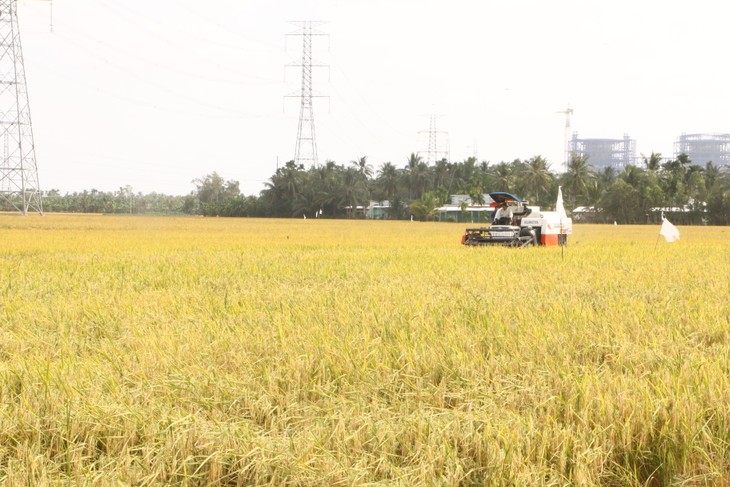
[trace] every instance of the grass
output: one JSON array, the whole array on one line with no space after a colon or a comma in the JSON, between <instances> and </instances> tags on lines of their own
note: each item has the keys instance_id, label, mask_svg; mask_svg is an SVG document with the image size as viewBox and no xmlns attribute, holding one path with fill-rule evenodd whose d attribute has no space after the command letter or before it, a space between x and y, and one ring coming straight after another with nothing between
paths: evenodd
<instances>
[{"instance_id":1,"label":"grass","mask_svg":"<svg viewBox=\"0 0 730 487\"><path fill-rule=\"evenodd\" d=\"M637 485L730 485L730 228L684 227L678 243L656 242L659 226L576 226L568 248L469 248L458 245L465 225L431 223L116 217L50 214L44 217L0 215L0 483L7 485Z\"/></svg>"}]
</instances>

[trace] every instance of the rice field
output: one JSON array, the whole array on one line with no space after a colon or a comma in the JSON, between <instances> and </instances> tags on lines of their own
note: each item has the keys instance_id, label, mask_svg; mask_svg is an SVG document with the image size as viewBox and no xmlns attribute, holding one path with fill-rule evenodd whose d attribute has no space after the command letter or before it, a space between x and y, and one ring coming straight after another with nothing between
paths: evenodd
<instances>
[{"instance_id":1,"label":"rice field","mask_svg":"<svg viewBox=\"0 0 730 487\"><path fill-rule=\"evenodd\" d=\"M575 226L568 248L467 248L459 244L464 224L353 221L172 218L49 214L44 217L0 215L0 484L10 486L77 485L189 486L520 485L730 485L730 228L680 227L680 242L657 241L659 226Z\"/></svg>"}]
</instances>

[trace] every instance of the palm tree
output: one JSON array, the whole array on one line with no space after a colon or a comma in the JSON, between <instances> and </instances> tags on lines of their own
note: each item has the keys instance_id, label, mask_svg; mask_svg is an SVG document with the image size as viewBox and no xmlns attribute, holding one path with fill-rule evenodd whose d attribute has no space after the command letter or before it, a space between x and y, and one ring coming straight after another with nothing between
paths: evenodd
<instances>
[{"instance_id":1,"label":"palm tree","mask_svg":"<svg viewBox=\"0 0 730 487\"><path fill-rule=\"evenodd\" d=\"M312 211L315 212L321 210L325 211L328 216L336 215L340 209L336 202L340 184L339 172L343 169L342 166L338 166L334 161L329 160L323 165L310 168L309 172L309 176L306 180L307 188L311 202Z\"/></svg>"},{"instance_id":2,"label":"palm tree","mask_svg":"<svg viewBox=\"0 0 730 487\"><path fill-rule=\"evenodd\" d=\"M547 192L551 186L553 177L548 168L547 161L540 156L533 156L524 166L521 175L528 190L527 197L535 196L535 204L539 204L540 192Z\"/></svg>"},{"instance_id":3,"label":"palm tree","mask_svg":"<svg viewBox=\"0 0 730 487\"><path fill-rule=\"evenodd\" d=\"M586 156L575 154L571 154L571 158L567 166L567 170L563 175L563 186L566 188L567 198L574 207L578 202L582 200L586 193L589 183L596 177L588 164Z\"/></svg>"},{"instance_id":4,"label":"palm tree","mask_svg":"<svg viewBox=\"0 0 730 487\"><path fill-rule=\"evenodd\" d=\"M429 168L427 164L423 162L421 157L412 152L407 161L407 165L406 169L407 173L407 178L409 190L409 199L419 198L421 198L425 192L428 184L429 174Z\"/></svg>"},{"instance_id":5,"label":"palm tree","mask_svg":"<svg viewBox=\"0 0 730 487\"><path fill-rule=\"evenodd\" d=\"M407 164L406 169L409 171L413 170L416 166L422 162L422 158L421 156L416 154L417 153L411 153L407 160Z\"/></svg>"},{"instance_id":6,"label":"palm tree","mask_svg":"<svg viewBox=\"0 0 730 487\"><path fill-rule=\"evenodd\" d=\"M730 171L726 170L721 170L716 166L709 167L709 163L706 168L706 182L708 186L707 205L707 217L710 224L717 225L726 225L730 224Z\"/></svg>"},{"instance_id":7,"label":"palm tree","mask_svg":"<svg viewBox=\"0 0 730 487\"><path fill-rule=\"evenodd\" d=\"M711 161L706 163L705 170L705 178L706 184L708 189L712 187L720 175L720 168L715 164Z\"/></svg>"},{"instance_id":8,"label":"palm tree","mask_svg":"<svg viewBox=\"0 0 730 487\"><path fill-rule=\"evenodd\" d=\"M303 165L296 165L292 159L286 163L285 166L277 169L275 174L265 184L266 188L264 191L272 202L272 213L276 216L291 216L293 209L293 204L302 187L303 169Z\"/></svg>"},{"instance_id":9,"label":"palm tree","mask_svg":"<svg viewBox=\"0 0 730 487\"><path fill-rule=\"evenodd\" d=\"M471 181L474 175L475 171L477 171L477 162L478 162L476 158L472 156L466 159L462 164L462 171L461 176L465 182Z\"/></svg>"},{"instance_id":10,"label":"palm tree","mask_svg":"<svg viewBox=\"0 0 730 487\"><path fill-rule=\"evenodd\" d=\"M605 193L601 183L596 180L589 182L586 192L585 197L587 206L592 207L598 207L601 199Z\"/></svg>"},{"instance_id":11,"label":"palm tree","mask_svg":"<svg viewBox=\"0 0 730 487\"><path fill-rule=\"evenodd\" d=\"M486 202L486 200L481 182L477 175L474 175L472 178L468 187L467 193L473 205L484 205Z\"/></svg>"},{"instance_id":12,"label":"palm tree","mask_svg":"<svg viewBox=\"0 0 730 487\"><path fill-rule=\"evenodd\" d=\"M513 180L512 168L510 164L505 162L500 162L500 163L492 167L492 177L497 190L508 192L512 190Z\"/></svg>"},{"instance_id":13,"label":"palm tree","mask_svg":"<svg viewBox=\"0 0 730 487\"><path fill-rule=\"evenodd\" d=\"M351 164L357 169L359 173L367 178L371 177L373 173L372 165L367 163L367 156L363 156L356 160L352 161L351 160Z\"/></svg>"},{"instance_id":14,"label":"palm tree","mask_svg":"<svg viewBox=\"0 0 730 487\"><path fill-rule=\"evenodd\" d=\"M687 173L687 167L692 163L687 154L681 153L676 159L667 161L661 165L661 171L660 175L663 185L663 189L669 199L671 206L680 206L686 203L687 198L685 188L685 177Z\"/></svg>"},{"instance_id":15,"label":"palm tree","mask_svg":"<svg viewBox=\"0 0 730 487\"><path fill-rule=\"evenodd\" d=\"M410 179L412 187L415 191L416 196L419 198L423 197L429 185L430 177L430 171L429 166L424 162L420 162L410 174Z\"/></svg>"},{"instance_id":16,"label":"palm tree","mask_svg":"<svg viewBox=\"0 0 730 487\"><path fill-rule=\"evenodd\" d=\"M377 183L386 199L392 200L397 193L399 188L399 179L400 179L398 170L391 162L387 162L382 165L378 176Z\"/></svg>"},{"instance_id":17,"label":"palm tree","mask_svg":"<svg viewBox=\"0 0 730 487\"><path fill-rule=\"evenodd\" d=\"M646 168L649 172L655 173L660 169L661 165L661 160L662 158L660 153L656 153L652 152L648 158L642 154L643 161Z\"/></svg>"},{"instance_id":18,"label":"palm tree","mask_svg":"<svg viewBox=\"0 0 730 487\"><path fill-rule=\"evenodd\" d=\"M449 170L449 162L444 158L436 162L433 170L434 178L434 183L435 187L443 186L446 187L447 183L448 176Z\"/></svg>"},{"instance_id":19,"label":"palm tree","mask_svg":"<svg viewBox=\"0 0 730 487\"><path fill-rule=\"evenodd\" d=\"M437 215L437 209L440 203L437 195L433 192L426 192L421 199L412 202L409 207L413 216L419 220L429 220L434 219Z\"/></svg>"},{"instance_id":20,"label":"palm tree","mask_svg":"<svg viewBox=\"0 0 730 487\"><path fill-rule=\"evenodd\" d=\"M702 207L702 202L706 199L707 193L707 186L705 176L705 169L698 165L691 165L688 169L685 178L685 184L686 192L694 209L700 211Z\"/></svg>"},{"instance_id":21,"label":"palm tree","mask_svg":"<svg viewBox=\"0 0 730 487\"><path fill-rule=\"evenodd\" d=\"M616 181L617 176L616 169L613 167L609 166L604 168L601 172L597 174L597 182L600 189L605 191L607 189Z\"/></svg>"},{"instance_id":22,"label":"palm tree","mask_svg":"<svg viewBox=\"0 0 730 487\"><path fill-rule=\"evenodd\" d=\"M360 174L355 168L348 168L343 172L341 181L342 185L341 190L341 201L350 207L350 217L357 206L367 198L367 187Z\"/></svg>"}]
</instances>

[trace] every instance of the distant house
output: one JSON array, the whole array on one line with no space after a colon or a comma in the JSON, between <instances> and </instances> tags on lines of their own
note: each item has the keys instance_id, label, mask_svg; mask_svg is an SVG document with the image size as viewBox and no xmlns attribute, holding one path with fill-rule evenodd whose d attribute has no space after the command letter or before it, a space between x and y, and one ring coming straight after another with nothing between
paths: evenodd
<instances>
[{"instance_id":1,"label":"distant house","mask_svg":"<svg viewBox=\"0 0 730 487\"><path fill-rule=\"evenodd\" d=\"M348 218L352 218L359 219L367 217L368 208L360 205L354 206L349 205L344 208L347 214Z\"/></svg>"},{"instance_id":2,"label":"distant house","mask_svg":"<svg viewBox=\"0 0 730 487\"><path fill-rule=\"evenodd\" d=\"M484 204L474 204L468 195L452 195L448 203L436 209L439 221L450 222L477 223L480 222L487 223L492 221L496 209L490 205L494 202L487 193L483 197Z\"/></svg>"},{"instance_id":3,"label":"distant house","mask_svg":"<svg viewBox=\"0 0 730 487\"><path fill-rule=\"evenodd\" d=\"M386 200L384 201L370 201L365 214L367 219L381 220L390 218L391 207L391 203Z\"/></svg>"},{"instance_id":4,"label":"distant house","mask_svg":"<svg viewBox=\"0 0 730 487\"><path fill-rule=\"evenodd\" d=\"M648 216L648 222L661 222L661 216L665 216L667 218L671 218L673 222L684 224L693 222L692 214L701 215L695 219L694 223L704 222L703 215L706 211L706 204L700 203L695 205L695 201L691 200L689 205L685 205L681 207L674 206L672 207L652 207Z\"/></svg>"},{"instance_id":5,"label":"distant house","mask_svg":"<svg viewBox=\"0 0 730 487\"><path fill-rule=\"evenodd\" d=\"M592 206L588 207L583 206L579 206L571 211L571 216L575 222L596 222L599 217L599 213L603 211L601 208L597 208Z\"/></svg>"}]
</instances>

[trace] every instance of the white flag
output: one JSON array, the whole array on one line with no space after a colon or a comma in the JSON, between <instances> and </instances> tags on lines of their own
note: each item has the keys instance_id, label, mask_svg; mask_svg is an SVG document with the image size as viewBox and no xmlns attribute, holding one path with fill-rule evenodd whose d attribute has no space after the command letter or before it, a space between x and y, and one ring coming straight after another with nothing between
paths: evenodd
<instances>
[{"instance_id":1,"label":"white flag","mask_svg":"<svg viewBox=\"0 0 730 487\"><path fill-rule=\"evenodd\" d=\"M559 186L559 188L556 205L556 211L559 215L560 219L567 219L567 215L564 207L561 186Z\"/></svg>"},{"instance_id":2,"label":"white flag","mask_svg":"<svg viewBox=\"0 0 730 487\"><path fill-rule=\"evenodd\" d=\"M667 242L673 242L680 239L680 233L678 229L662 215L663 222L659 234L665 238Z\"/></svg>"}]
</instances>

